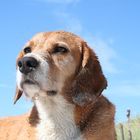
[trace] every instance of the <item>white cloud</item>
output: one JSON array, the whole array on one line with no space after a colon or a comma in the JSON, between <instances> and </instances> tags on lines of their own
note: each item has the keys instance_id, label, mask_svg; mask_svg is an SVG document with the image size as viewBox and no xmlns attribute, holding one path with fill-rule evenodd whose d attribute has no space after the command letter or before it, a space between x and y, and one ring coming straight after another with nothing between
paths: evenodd
<instances>
[{"instance_id":1,"label":"white cloud","mask_svg":"<svg viewBox=\"0 0 140 140\"><path fill-rule=\"evenodd\" d=\"M36 0L38 1L50 3L59 4L75 4L80 1L78 0Z\"/></svg>"},{"instance_id":2,"label":"white cloud","mask_svg":"<svg viewBox=\"0 0 140 140\"><path fill-rule=\"evenodd\" d=\"M80 34L82 32L83 28L82 23L76 18L67 13L68 12L61 11L57 12L59 11L56 11L53 13L54 15L60 23L64 25L64 29L67 31L72 32L78 34Z\"/></svg>"},{"instance_id":3,"label":"white cloud","mask_svg":"<svg viewBox=\"0 0 140 140\"><path fill-rule=\"evenodd\" d=\"M73 18L74 19L72 19L68 22L66 26L66 30L70 31L71 32L78 33L78 34L82 32L83 28L80 22L77 20Z\"/></svg>"},{"instance_id":4,"label":"white cloud","mask_svg":"<svg viewBox=\"0 0 140 140\"><path fill-rule=\"evenodd\" d=\"M115 65L114 60L116 60L118 56L117 55L116 51L114 50L112 46L113 46L113 40L111 39L110 41L104 40L98 37L93 36L89 35L91 36L86 36L85 38L91 48L93 48L93 49L97 55L101 63L103 70L108 73L117 73L119 72Z\"/></svg>"},{"instance_id":5,"label":"white cloud","mask_svg":"<svg viewBox=\"0 0 140 140\"><path fill-rule=\"evenodd\" d=\"M135 81L137 82L133 81L126 81L128 82L121 81L121 82L114 84L116 85L111 85L108 90L109 93L110 91L113 96L124 97L140 97L140 91L139 93L140 89L140 81Z\"/></svg>"}]
</instances>

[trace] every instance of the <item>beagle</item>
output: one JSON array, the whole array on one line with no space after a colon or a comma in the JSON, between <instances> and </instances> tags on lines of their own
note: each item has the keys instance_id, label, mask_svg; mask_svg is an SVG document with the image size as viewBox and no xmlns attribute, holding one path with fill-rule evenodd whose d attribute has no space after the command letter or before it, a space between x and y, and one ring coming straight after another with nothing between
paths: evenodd
<instances>
[{"instance_id":1,"label":"beagle","mask_svg":"<svg viewBox=\"0 0 140 140\"><path fill-rule=\"evenodd\" d=\"M11 117L0 119L0 140L115 140L115 132L114 121L115 107L107 98L102 95L103 90L107 87L107 82L104 76L98 59L95 53L87 44L83 39L72 33L61 31L54 32L47 32L39 33L33 37L30 41L28 41L17 57L16 70L17 68L17 83L16 94L14 100L14 104L23 94L33 102L33 108L29 113L21 116Z\"/></svg>"}]
</instances>

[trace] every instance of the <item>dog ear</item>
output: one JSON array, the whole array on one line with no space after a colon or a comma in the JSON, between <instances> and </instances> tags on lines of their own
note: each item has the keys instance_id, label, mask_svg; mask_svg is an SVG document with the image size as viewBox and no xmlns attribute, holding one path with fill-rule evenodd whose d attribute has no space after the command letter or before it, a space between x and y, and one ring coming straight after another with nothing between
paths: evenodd
<instances>
[{"instance_id":1,"label":"dog ear","mask_svg":"<svg viewBox=\"0 0 140 140\"><path fill-rule=\"evenodd\" d=\"M107 87L107 83L106 79L103 74L100 64L96 55L88 46L86 42L83 42L82 45L82 54L81 67L73 84L72 89L73 99L74 103L78 104L79 105L84 105L87 103L93 102L96 101L97 97L99 97L103 90Z\"/></svg>"},{"instance_id":2,"label":"dog ear","mask_svg":"<svg viewBox=\"0 0 140 140\"><path fill-rule=\"evenodd\" d=\"M14 104L16 104L16 103L22 95L23 91L21 91L16 85L16 92L14 98ZM24 55L23 52L20 52L16 60L16 71L18 67L18 63L19 61L23 56Z\"/></svg>"},{"instance_id":3,"label":"dog ear","mask_svg":"<svg viewBox=\"0 0 140 140\"><path fill-rule=\"evenodd\" d=\"M16 103L22 95L23 92L16 87L16 93L14 99L14 104L16 104Z\"/></svg>"}]
</instances>

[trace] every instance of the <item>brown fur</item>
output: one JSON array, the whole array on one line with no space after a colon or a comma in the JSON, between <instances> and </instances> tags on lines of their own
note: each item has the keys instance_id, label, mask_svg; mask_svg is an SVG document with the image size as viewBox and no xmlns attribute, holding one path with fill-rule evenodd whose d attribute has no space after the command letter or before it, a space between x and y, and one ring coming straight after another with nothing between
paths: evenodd
<instances>
[{"instance_id":1,"label":"brown fur","mask_svg":"<svg viewBox=\"0 0 140 140\"><path fill-rule=\"evenodd\" d=\"M53 38L55 40L61 40L65 42L70 45L71 53L75 60L76 64L76 70L74 74L69 76L66 80L61 94L71 103L75 105L74 113L75 115L75 122L77 126L81 132L84 136L85 140L115 140L114 116L115 112L115 108L110 101L104 97L101 93L107 86L107 82L103 74L100 64L96 55L93 50L92 51L84 40L77 36L71 33L61 31L59 32L40 33L36 36L30 41L25 46L31 46L34 52L39 51L45 52L50 54L52 50L53 39L48 43L48 47L45 46L45 41ZM15 140L13 139L22 140L26 140L30 139L31 140L35 140L35 135L36 131L35 130L36 126L39 122L39 116L36 107L34 106L31 111L30 115L26 115L15 117L8 118L0 120L0 139L5 140ZM22 96L22 92L16 87L16 94L14 100L14 104ZM58 67L57 60L58 58L55 56L50 56L51 61ZM23 51L18 55L17 61L23 57L24 55ZM59 56L59 59L63 60L66 56ZM54 67L54 72L57 72L56 67Z\"/></svg>"}]
</instances>

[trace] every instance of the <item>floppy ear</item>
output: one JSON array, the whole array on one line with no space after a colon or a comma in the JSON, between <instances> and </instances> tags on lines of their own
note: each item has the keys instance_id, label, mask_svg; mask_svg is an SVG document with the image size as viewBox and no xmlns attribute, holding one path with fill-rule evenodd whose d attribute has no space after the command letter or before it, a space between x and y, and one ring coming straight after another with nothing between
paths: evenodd
<instances>
[{"instance_id":1,"label":"floppy ear","mask_svg":"<svg viewBox=\"0 0 140 140\"><path fill-rule=\"evenodd\" d=\"M23 92L16 87L16 93L14 99L14 104L16 104L16 103L22 95Z\"/></svg>"},{"instance_id":2,"label":"floppy ear","mask_svg":"<svg viewBox=\"0 0 140 140\"><path fill-rule=\"evenodd\" d=\"M16 104L16 103L22 95L23 91L21 91L16 85L16 92L14 98L14 104ZM21 52L20 52L16 60L16 70L18 66L17 65L18 61L23 57L23 53Z\"/></svg>"},{"instance_id":3,"label":"floppy ear","mask_svg":"<svg viewBox=\"0 0 140 140\"><path fill-rule=\"evenodd\" d=\"M100 64L96 55L88 46L86 42L83 42L82 45L82 54L81 67L73 84L72 89L73 99L74 103L78 104L79 105L84 105L91 102L95 102L97 98L98 97L99 97L102 92L107 86L107 82L103 74Z\"/></svg>"}]
</instances>

